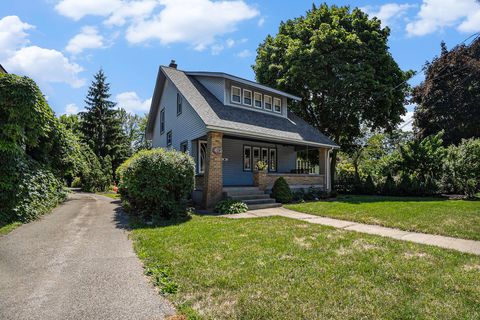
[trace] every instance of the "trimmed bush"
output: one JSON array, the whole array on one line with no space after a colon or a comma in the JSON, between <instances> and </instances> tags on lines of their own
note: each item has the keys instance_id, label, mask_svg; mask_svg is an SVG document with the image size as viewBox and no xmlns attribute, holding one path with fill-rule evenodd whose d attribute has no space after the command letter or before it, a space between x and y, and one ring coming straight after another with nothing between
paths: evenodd
<instances>
[{"instance_id":1,"label":"trimmed bush","mask_svg":"<svg viewBox=\"0 0 480 320\"><path fill-rule=\"evenodd\" d=\"M248 211L248 206L243 202L231 199L227 199L218 202L215 207L215 212L225 214L235 214L242 213Z\"/></svg>"},{"instance_id":2,"label":"trimmed bush","mask_svg":"<svg viewBox=\"0 0 480 320\"><path fill-rule=\"evenodd\" d=\"M145 219L156 218L162 218L167 219L177 217L185 213L187 200L193 190L194 184L194 170L195 166L192 158L188 155L182 152L172 150L168 150L160 149L143 150L128 159L118 168L117 173L119 177L119 191L123 201L127 201L132 214L137 215Z\"/></svg>"},{"instance_id":3,"label":"trimmed bush","mask_svg":"<svg viewBox=\"0 0 480 320\"><path fill-rule=\"evenodd\" d=\"M392 176L393 175L388 174L386 178L385 182L383 185L381 193L384 195L394 195L396 190L396 187L395 182Z\"/></svg>"},{"instance_id":4,"label":"trimmed bush","mask_svg":"<svg viewBox=\"0 0 480 320\"><path fill-rule=\"evenodd\" d=\"M376 194L377 189L372 177L370 176L372 175L368 175L365 182L363 186L363 192L368 195L371 195Z\"/></svg>"},{"instance_id":5,"label":"trimmed bush","mask_svg":"<svg viewBox=\"0 0 480 320\"><path fill-rule=\"evenodd\" d=\"M283 177L279 177L275 182L272 189L272 197L276 199L277 202L284 203L289 203L293 200L293 195L291 190L287 182Z\"/></svg>"}]
</instances>

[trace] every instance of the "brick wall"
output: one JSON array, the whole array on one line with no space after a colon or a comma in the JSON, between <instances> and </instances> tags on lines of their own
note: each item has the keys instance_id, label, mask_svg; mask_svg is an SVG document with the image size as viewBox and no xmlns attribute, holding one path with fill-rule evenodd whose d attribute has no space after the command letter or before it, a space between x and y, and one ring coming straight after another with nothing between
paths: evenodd
<instances>
[{"instance_id":1,"label":"brick wall","mask_svg":"<svg viewBox=\"0 0 480 320\"><path fill-rule=\"evenodd\" d=\"M324 182L325 176L322 174L300 174L278 173L274 173L256 172L254 175L254 185L259 187L262 190L266 190L272 188L275 181L280 177L284 177L287 182L290 186L297 185L319 185L324 186Z\"/></svg>"},{"instance_id":2,"label":"brick wall","mask_svg":"<svg viewBox=\"0 0 480 320\"><path fill-rule=\"evenodd\" d=\"M217 132L208 132L207 137L207 155L205 172L204 177L203 202L203 206L208 209L214 207L217 202L223 198L223 185L222 162L222 145L223 133Z\"/></svg>"}]
</instances>

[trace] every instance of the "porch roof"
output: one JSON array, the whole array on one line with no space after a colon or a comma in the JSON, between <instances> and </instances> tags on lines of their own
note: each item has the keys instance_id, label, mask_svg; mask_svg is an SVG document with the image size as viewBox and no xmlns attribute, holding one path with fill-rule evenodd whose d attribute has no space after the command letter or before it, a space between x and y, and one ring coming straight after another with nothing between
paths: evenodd
<instances>
[{"instance_id":1,"label":"porch roof","mask_svg":"<svg viewBox=\"0 0 480 320\"><path fill-rule=\"evenodd\" d=\"M161 71L177 88L194 109L205 124L208 130L214 131L218 131L234 135L287 143L338 148L337 144L299 117L289 111L287 117L283 117L241 108L225 105L221 102L192 75L188 75L183 71L172 68L162 66ZM155 107L152 100L152 107Z\"/></svg>"}]
</instances>

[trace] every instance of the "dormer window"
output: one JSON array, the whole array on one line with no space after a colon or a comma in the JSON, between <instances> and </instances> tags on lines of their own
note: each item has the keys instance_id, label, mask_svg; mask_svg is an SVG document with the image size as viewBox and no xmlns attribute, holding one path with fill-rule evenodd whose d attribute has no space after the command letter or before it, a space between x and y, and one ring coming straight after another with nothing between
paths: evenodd
<instances>
[{"instance_id":1,"label":"dormer window","mask_svg":"<svg viewBox=\"0 0 480 320\"><path fill-rule=\"evenodd\" d=\"M241 102L241 89L238 87L232 86L231 89L231 100L233 103L237 103L240 104Z\"/></svg>"},{"instance_id":2,"label":"dormer window","mask_svg":"<svg viewBox=\"0 0 480 320\"><path fill-rule=\"evenodd\" d=\"M254 106L257 108L261 109L262 107L262 94L260 93L255 92L254 95Z\"/></svg>"},{"instance_id":3,"label":"dormer window","mask_svg":"<svg viewBox=\"0 0 480 320\"><path fill-rule=\"evenodd\" d=\"M278 113L281 113L282 111L281 103L281 99L277 98L275 98L273 99L274 103L274 111Z\"/></svg>"},{"instance_id":4,"label":"dormer window","mask_svg":"<svg viewBox=\"0 0 480 320\"><path fill-rule=\"evenodd\" d=\"M265 110L273 111L272 110L272 97L270 96L265 95L264 98L264 106Z\"/></svg>"},{"instance_id":5,"label":"dormer window","mask_svg":"<svg viewBox=\"0 0 480 320\"><path fill-rule=\"evenodd\" d=\"M243 92L243 104L246 105L251 106L252 104L252 91L244 89Z\"/></svg>"}]
</instances>

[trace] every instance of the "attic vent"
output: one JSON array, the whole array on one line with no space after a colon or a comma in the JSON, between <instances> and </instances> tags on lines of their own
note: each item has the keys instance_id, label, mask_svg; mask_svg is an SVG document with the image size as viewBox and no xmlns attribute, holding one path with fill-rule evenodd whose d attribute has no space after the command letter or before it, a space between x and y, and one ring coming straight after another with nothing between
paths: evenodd
<instances>
[{"instance_id":1,"label":"attic vent","mask_svg":"<svg viewBox=\"0 0 480 320\"><path fill-rule=\"evenodd\" d=\"M175 60L171 60L170 64L169 65L170 68L174 68L177 69L177 65Z\"/></svg>"}]
</instances>

